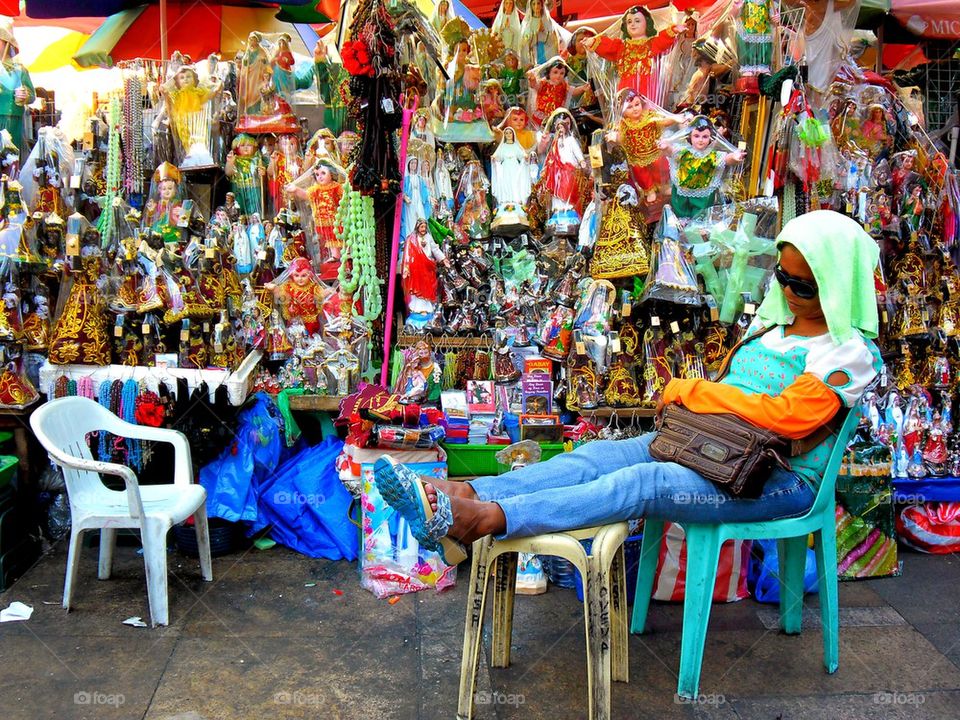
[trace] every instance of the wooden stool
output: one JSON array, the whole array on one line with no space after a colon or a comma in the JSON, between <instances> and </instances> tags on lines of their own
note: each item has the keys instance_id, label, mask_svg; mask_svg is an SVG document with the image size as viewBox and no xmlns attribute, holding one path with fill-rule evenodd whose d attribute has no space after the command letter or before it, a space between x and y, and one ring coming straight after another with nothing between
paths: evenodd
<instances>
[{"instance_id":1,"label":"wooden stool","mask_svg":"<svg viewBox=\"0 0 960 720\"><path fill-rule=\"evenodd\" d=\"M457 719L464 720L472 718L474 696L489 575L495 574L491 666L509 667L518 552L560 556L574 564L583 579L589 719L604 720L610 717L610 680L628 682L628 631L625 566L623 544L628 535L628 523L617 523L600 527L507 540L486 537L474 542L469 594L466 613ZM589 554L580 541L593 538Z\"/></svg>"}]
</instances>

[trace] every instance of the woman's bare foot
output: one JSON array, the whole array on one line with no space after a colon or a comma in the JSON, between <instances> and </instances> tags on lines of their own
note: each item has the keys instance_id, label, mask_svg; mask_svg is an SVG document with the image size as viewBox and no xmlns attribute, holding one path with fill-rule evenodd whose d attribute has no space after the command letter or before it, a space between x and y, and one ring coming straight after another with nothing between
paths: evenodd
<instances>
[{"instance_id":1,"label":"woman's bare foot","mask_svg":"<svg viewBox=\"0 0 960 720\"><path fill-rule=\"evenodd\" d=\"M431 485L450 497L456 497L473 500L477 500L476 494L472 487L469 483L460 481L439 480L431 477L422 476L422 480L429 489ZM435 492L430 502L435 507Z\"/></svg>"},{"instance_id":2,"label":"woman's bare foot","mask_svg":"<svg viewBox=\"0 0 960 720\"><path fill-rule=\"evenodd\" d=\"M506 529L506 521L501 507L495 502L477 501L471 487L470 492L474 499L459 495L450 496L450 500L453 517L453 524L446 535L465 543L470 543L485 536L502 534ZM442 484L470 486L463 483L451 483L437 480L435 486L433 482L425 483L424 488L432 509L437 510L437 489L447 494Z\"/></svg>"}]
</instances>

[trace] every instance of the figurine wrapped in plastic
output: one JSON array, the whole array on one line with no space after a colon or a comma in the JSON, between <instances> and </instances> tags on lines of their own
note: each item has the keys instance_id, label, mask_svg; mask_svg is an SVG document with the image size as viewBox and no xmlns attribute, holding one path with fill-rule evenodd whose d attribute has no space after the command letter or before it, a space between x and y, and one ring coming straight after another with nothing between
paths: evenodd
<instances>
[{"instance_id":1,"label":"figurine wrapped in plastic","mask_svg":"<svg viewBox=\"0 0 960 720\"><path fill-rule=\"evenodd\" d=\"M26 138L24 134L24 122L25 108L35 100L36 94L28 71L16 56L19 51L19 45L14 35L12 19L6 17L0 26L0 128L8 132L18 147L26 147Z\"/></svg>"},{"instance_id":2,"label":"figurine wrapped in plastic","mask_svg":"<svg viewBox=\"0 0 960 720\"><path fill-rule=\"evenodd\" d=\"M223 86L215 74L211 73L209 81L202 83L194 66L182 66L162 88L173 135L179 143L180 168L207 167L215 164L210 148L212 123L212 107L210 102ZM210 61L214 72L217 64L216 56L211 56Z\"/></svg>"},{"instance_id":3,"label":"figurine wrapped in plastic","mask_svg":"<svg viewBox=\"0 0 960 720\"><path fill-rule=\"evenodd\" d=\"M238 134L231 143L232 150L228 153L224 171L226 175L231 181L231 186L241 213L247 215L256 212L262 213L264 209L263 200L263 184L267 172L256 139L249 134Z\"/></svg>"},{"instance_id":4,"label":"figurine wrapped in plastic","mask_svg":"<svg viewBox=\"0 0 960 720\"><path fill-rule=\"evenodd\" d=\"M659 146L663 128L680 122L682 118L667 113L641 95L631 90L626 90L622 97L620 120L606 136L609 141L619 143L623 149L629 164L633 181L644 195L648 204L656 202L658 190L666 184L669 177L669 166Z\"/></svg>"},{"instance_id":5,"label":"figurine wrapped in plastic","mask_svg":"<svg viewBox=\"0 0 960 720\"><path fill-rule=\"evenodd\" d=\"M434 128L436 138L445 142L465 143L470 142L486 143L493 140L493 134L484 113L480 100L482 69L467 39L463 38L454 44L454 50L447 71L449 77L444 92L438 95L434 103L434 115L441 120Z\"/></svg>"},{"instance_id":6,"label":"figurine wrapped in plastic","mask_svg":"<svg viewBox=\"0 0 960 720\"><path fill-rule=\"evenodd\" d=\"M427 177L420 174L420 160L416 157L409 157L407 161L407 166L403 184L403 205L401 213L401 228L402 236L406 237L413 233L418 221L428 219L432 213L432 204Z\"/></svg>"},{"instance_id":7,"label":"figurine wrapped in plastic","mask_svg":"<svg viewBox=\"0 0 960 720\"><path fill-rule=\"evenodd\" d=\"M541 141L547 148L540 179L537 184L539 189L548 193L550 197L550 210L546 228L557 235L575 235L579 227L584 206L589 202L591 186L588 164L584 157L573 117L569 110L559 107L550 117L545 125L545 133Z\"/></svg>"},{"instance_id":8,"label":"figurine wrapped in plastic","mask_svg":"<svg viewBox=\"0 0 960 720\"><path fill-rule=\"evenodd\" d=\"M562 55L570 70L572 78L571 82L588 85L583 93L576 98L571 98L571 109L583 108L585 109L596 104L597 100L592 90L589 86L590 72L588 65L588 49L597 33L592 27L581 27L573 32Z\"/></svg>"},{"instance_id":9,"label":"figurine wrapped in plastic","mask_svg":"<svg viewBox=\"0 0 960 720\"><path fill-rule=\"evenodd\" d=\"M683 304L699 305L701 301L696 272L687 247L682 243L679 221L667 205L655 231L652 252L652 260L643 295L643 301L654 299Z\"/></svg>"},{"instance_id":10,"label":"figurine wrapped in plastic","mask_svg":"<svg viewBox=\"0 0 960 720\"><path fill-rule=\"evenodd\" d=\"M746 155L744 150L734 148L720 138L713 123L706 116L697 116L687 130L661 141L661 147L669 157L672 188L670 205L678 217L688 218L715 204L718 190L721 184L726 167L742 161Z\"/></svg>"},{"instance_id":11,"label":"figurine wrapped in plastic","mask_svg":"<svg viewBox=\"0 0 960 720\"><path fill-rule=\"evenodd\" d=\"M520 378L521 372L515 363L513 353L509 344L509 340L502 319L499 326L494 332L495 341L494 358L494 381L498 384L508 384L514 382Z\"/></svg>"},{"instance_id":12,"label":"figurine wrapped in plastic","mask_svg":"<svg viewBox=\"0 0 960 720\"><path fill-rule=\"evenodd\" d=\"M339 268L342 244L334 232L336 213L343 195L343 184L346 179L345 172L338 166L327 160L318 160L313 167L313 183L305 189L295 183L286 186L287 192L296 197L309 203L313 219L313 224L320 249L321 275L324 279L334 279Z\"/></svg>"},{"instance_id":13,"label":"figurine wrapped in plastic","mask_svg":"<svg viewBox=\"0 0 960 720\"><path fill-rule=\"evenodd\" d=\"M875 157L893 145L893 138L890 133L890 122L887 117L887 111L881 103L871 103L866 110L866 117L860 128L861 143L866 151Z\"/></svg>"},{"instance_id":14,"label":"figurine wrapped in plastic","mask_svg":"<svg viewBox=\"0 0 960 720\"><path fill-rule=\"evenodd\" d=\"M551 359L561 361L565 359L570 350L574 312L572 308L558 303L542 318L537 332L536 343L541 346L543 355Z\"/></svg>"},{"instance_id":15,"label":"figurine wrapped in plastic","mask_svg":"<svg viewBox=\"0 0 960 720\"><path fill-rule=\"evenodd\" d=\"M776 20L774 4L772 0L734 0L733 7L737 14L735 24L737 39L737 50L741 75L756 75L770 72L773 52L773 24Z\"/></svg>"},{"instance_id":16,"label":"figurine wrapped in plastic","mask_svg":"<svg viewBox=\"0 0 960 720\"><path fill-rule=\"evenodd\" d=\"M323 284L311 268L309 260L305 258L296 258L273 284L272 290L280 303L284 320L290 322L296 317L302 321L308 333L312 335L319 332L323 305L333 292Z\"/></svg>"},{"instance_id":17,"label":"figurine wrapped in plastic","mask_svg":"<svg viewBox=\"0 0 960 720\"><path fill-rule=\"evenodd\" d=\"M0 349L0 401L0 407L12 409L23 409L38 401L41 397L27 375L23 362L23 354L21 348L15 345L2 345Z\"/></svg>"},{"instance_id":18,"label":"figurine wrapped in plastic","mask_svg":"<svg viewBox=\"0 0 960 720\"><path fill-rule=\"evenodd\" d=\"M604 401L612 407L637 407L641 405L643 399L636 381L628 366L628 360L624 354L613 350L613 358L607 371L607 384L604 390ZM615 347L615 342L611 347Z\"/></svg>"},{"instance_id":19,"label":"figurine wrapped in plastic","mask_svg":"<svg viewBox=\"0 0 960 720\"><path fill-rule=\"evenodd\" d=\"M164 323L171 324L187 319L202 320L212 317L217 310L208 304L201 291L195 275L187 266L190 260L188 253L176 253L170 245L166 245L158 254L158 289L165 302L166 309L163 316Z\"/></svg>"},{"instance_id":20,"label":"figurine wrapped in plastic","mask_svg":"<svg viewBox=\"0 0 960 720\"><path fill-rule=\"evenodd\" d=\"M642 404L649 407L656 406L666 385L672 378L672 351L666 334L661 327L650 327L645 331L643 340L644 352L646 363L643 370L643 397Z\"/></svg>"},{"instance_id":21,"label":"figurine wrapped in plastic","mask_svg":"<svg viewBox=\"0 0 960 720\"><path fill-rule=\"evenodd\" d=\"M661 87L670 83L662 82L655 68L655 59L672 48L678 36L686 30L685 25L676 25L657 32L650 12L645 7L633 6L625 12L619 25L619 38L602 34L593 39L588 47L594 54L615 64L618 75L617 90L630 89L658 102L663 94Z\"/></svg>"},{"instance_id":22,"label":"figurine wrapped in plastic","mask_svg":"<svg viewBox=\"0 0 960 720\"><path fill-rule=\"evenodd\" d=\"M431 17L430 22L438 34L442 31L445 25L455 17L451 4L448 0L440 0L434 8L434 12Z\"/></svg>"},{"instance_id":23,"label":"figurine wrapped in plastic","mask_svg":"<svg viewBox=\"0 0 960 720\"><path fill-rule=\"evenodd\" d=\"M521 25L520 48L520 56L521 64L527 67L533 67L542 64L552 57L559 54L561 39L560 27L554 20L544 6L543 0L530 0L526 14Z\"/></svg>"},{"instance_id":24,"label":"figurine wrapped in plastic","mask_svg":"<svg viewBox=\"0 0 960 720\"><path fill-rule=\"evenodd\" d=\"M508 127L513 129L517 141L525 152L529 152L535 149L537 140L535 132L529 128L529 120L527 112L522 108L518 106L513 106L508 109L503 120L496 128L497 134L502 140L503 134Z\"/></svg>"},{"instance_id":25,"label":"figurine wrapped in plastic","mask_svg":"<svg viewBox=\"0 0 960 720\"><path fill-rule=\"evenodd\" d=\"M502 0L491 27L491 32L500 39L505 50L512 51L519 54L521 47L521 21L515 0Z\"/></svg>"},{"instance_id":26,"label":"figurine wrapped in plastic","mask_svg":"<svg viewBox=\"0 0 960 720\"><path fill-rule=\"evenodd\" d=\"M82 245L77 254L71 258L74 264L69 276L69 282L64 283L61 292L66 298L51 332L48 359L53 364L79 364L108 365L111 360L111 347L107 330L106 293L101 284L105 277L99 247L100 235L93 230L84 233Z\"/></svg>"},{"instance_id":27,"label":"figurine wrapped in plastic","mask_svg":"<svg viewBox=\"0 0 960 720\"><path fill-rule=\"evenodd\" d=\"M919 230L923 221L923 217L926 209L923 186L921 182L915 181L908 185L904 196L900 204L900 211L899 213L901 221L909 232L915 233Z\"/></svg>"},{"instance_id":28,"label":"figurine wrapped in plastic","mask_svg":"<svg viewBox=\"0 0 960 720\"><path fill-rule=\"evenodd\" d=\"M288 336L286 325L282 318L279 310L273 309L262 329L263 332L261 342L264 354L268 360L275 361L288 359L293 351L293 346Z\"/></svg>"},{"instance_id":29,"label":"figurine wrapped in plastic","mask_svg":"<svg viewBox=\"0 0 960 720\"><path fill-rule=\"evenodd\" d=\"M420 326L431 319L435 311L438 298L438 263L449 269L450 263L429 232L427 221L422 219L417 222L415 230L406 240L401 267L401 282L409 315L407 323L415 327Z\"/></svg>"},{"instance_id":30,"label":"figurine wrapped in plastic","mask_svg":"<svg viewBox=\"0 0 960 720\"><path fill-rule=\"evenodd\" d=\"M414 117L410 129L410 136L411 140L415 139L432 148L436 148L436 138L429 126L429 111L425 108L420 108L414 113Z\"/></svg>"},{"instance_id":31,"label":"figurine wrapped in plastic","mask_svg":"<svg viewBox=\"0 0 960 720\"><path fill-rule=\"evenodd\" d=\"M142 229L152 231L162 236L165 243L175 243L180 240L181 232L179 225L184 196L180 185L181 173L177 167L169 163L164 163L155 170L151 187L150 197L145 206L142 218Z\"/></svg>"},{"instance_id":32,"label":"figurine wrapped in plastic","mask_svg":"<svg viewBox=\"0 0 960 720\"><path fill-rule=\"evenodd\" d=\"M66 217L72 209L72 204L65 193L69 178L73 170L74 154L69 143L61 130L48 126L39 129L37 141L23 165L19 176L23 197L30 210L45 213L56 213L62 217Z\"/></svg>"},{"instance_id":33,"label":"figurine wrapped in plastic","mask_svg":"<svg viewBox=\"0 0 960 720\"><path fill-rule=\"evenodd\" d=\"M267 170L267 175L270 180L270 192L274 213L278 213L285 205L287 186L299 178L304 169L304 162L300 150L300 143L298 135L283 135L278 138L277 148L272 154Z\"/></svg>"},{"instance_id":34,"label":"figurine wrapped in plastic","mask_svg":"<svg viewBox=\"0 0 960 720\"><path fill-rule=\"evenodd\" d=\"M258 32L251 32L240 56L237 85L238 118L236 131L242 133L294 133L299 131L299 124L292 110L290 95L297 81L293 76L293 57L289 49L289 36L285 34L268 36Z\"/></svg>"},{"instance_id":35,"label":"figurine wrapped in plastic","mask_svg":"<svg viewBox=\"0 0 960 720\"><path fill-rule=\"evenodd\" d=\"M46 350L49 341L51 308L48 287L38 278L34 277L29 291L23 299L23 313L22 336L25 349L31 351Z\"/></svg>"},{"instance_id":36,"label":"figurine wrapped in plastic","mask_svg":"<svg viewBox=\"0 0 960 720\"><path fill-rule=\"evenodd\" d=\"M435 361L432 350L426 340L420 340L409 350L404 353L403 364L394 387L394 393L400 396L400 403L405 404L436 404L440 398L442 370L439 364Z\"/></svg>"},{"instance_id":37,"label":"figurine wrapped in plastic","mask_svg":"<svg viewBox=\"0 0 960 720\"><path fill-rule=\"evenodd\" d=\"M567 398L566 402L568 409L582 411L594 409L600 405L599 380L593 359L586 352L578 352L575 347L568 356L566 368L567 386Z\"/></svg>"},{"instance_id":38,"label":"figurine wrapped in plastic","mask_svg":"<svg viewBox=\"0 0 960 720\"><path fill-rule=\"evenodd\" d=\"M568 80L571 68L558 56L554 56L543 64L528 71L527 76L530 93L528 100L530 115L536 127L540 127L557 108L566 108L571 97L582 95L586 88L584 84L573 89Z\"/></svg>"},{"instance_id":39,"label":"figurine wrapped in plastic","mask_svg":"<svg viewBox=\"0 0 960 720\"><path fill-rule=\"evenodd\" d=\"M528 161L527 153L517 139L515 130L508 125L502 132L502 138L500 144L493 154L491 160L491 189L497 206L510 203L522 206L526 204L531 191L530 175L527 166Z\"/></svg>"},{"instance_id":40,"label":"figurine wrapped in plastic","mask_svg":"<svg viewBox=\"0 0 960 720\"><path fill-rule=\"evenodd\" d=\"M650 268L649 234L636 189L625 181L618 186L610 199L605 201L598 235L590 263L590 274L596 278L616 278L646 275Z\"/></svg>"},{"instance_id":41,"label":"figurine wrapped in plastic","mask_svg":"<svg viewBox=\"0 0 960 720\"><path fill-rule=\"evenodd\" d=\"M902 201L907 197L908 188L919 181L920 177L915 168L917 156L917 150L906 150L895 154L892 158L892 167L890 175L893 193L893 209L896 214L900 214Z\"/></svg>"},{"instance_id":42,"label":"figurine wrapped in plastic","mask_svg":"<svg viewBox=\"0 0 960 720\"><path fill-rule=\"evenodd\" d=\"M489 187L489 182L479 161L471 161L464 169L457 190L457 197L459 204L455 217L456 229L462 241L473 240L482 240L489 237L491 215L487 198Z\"/></svg>"}]
</instances>

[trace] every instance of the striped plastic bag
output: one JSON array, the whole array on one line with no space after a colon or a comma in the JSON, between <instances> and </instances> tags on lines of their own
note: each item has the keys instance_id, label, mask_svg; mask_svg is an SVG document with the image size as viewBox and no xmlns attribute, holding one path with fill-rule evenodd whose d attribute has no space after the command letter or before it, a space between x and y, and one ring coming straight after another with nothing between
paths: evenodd
<instances>
[{"instance_id":1,"label":"striped plastic bag","mask_svg":"<svg viewBox=\"0 0 960 720\"><path fill-rule=\"evenodd\" d=\"M666 601L682 601L684 597L687 553L684 531L680 525L667 522L661 543L653 592L652 599ZM748 568L751 551L751 541L728 540L722 545L713 596L714 602L735 602L750 596L747 584Z\"/></svg>"}]
</instances>

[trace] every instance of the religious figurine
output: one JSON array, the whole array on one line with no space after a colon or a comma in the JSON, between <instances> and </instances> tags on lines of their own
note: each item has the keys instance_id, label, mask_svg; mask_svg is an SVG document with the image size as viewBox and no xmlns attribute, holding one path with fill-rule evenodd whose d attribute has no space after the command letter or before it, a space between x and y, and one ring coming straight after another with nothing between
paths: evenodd
<instances>
[{"instance_id":1,"label":"religious figurine","mask_svg":"<svg viewBox=\"0 0 960 720\"><path fill-rule=\"evenodd\" d=\"M299 124L291 106L291 90L301 85L294 75L293 58L289 48L290 37L284 33L271 39L258 32L251 32L244 49L240 55L237 90L238 118L236 129L237 133L274 133L279 134L299 132Z\"/></svg>"},{"instance_id":2,"label":"religious figurine","mask_svg":"<svg viewBox=\"0 0 960 720\"><path fill-rule=\"evenodd\" d=\"M215 165L209 148L212 124L212 112L209 103L221 88L220 80L211 72L211 82L201 83L196 69L191 66L182 66L162 88L166 101L166 109L174 136L178 140L181 160L179 164L181 168L202 167ZM216 56L211 56L212 70L215 70L217 62Z\"/></svg>"},{"instance_id":3,"label":"religious figurine","mask_svg":"<svg viewBox=\"0 0 960 720\"><path fill-rule=\"evenodd\" d=\"M770 72L773 50L773 24L776 20L775 9L773 0L734 0L733 7L737 14L735 22L739 68L741 75L756 75Z\"/></svg>"},{"instance_id":4,"label":"religious figurine","mask_svg":"<svg viewBox=\"0 0 960 720\"><path fill-rule=\"evenodd\" d=\"M559 54L560 48L560 28L545 8L543 0L529 0L527 12L521 25L520 42L520 56L521 64L529 68L542 64L552 57Z\"/></svg>"},{"instance_id":5,"label":"religious figurine","mask_svg":"<svg viewBox=\"0 0 960 720\"><path fill-rule=\"evenodd\" d=\"M582 152L573 117L569 110L561 108L554 111L546 123L544 136L541 140L541 146L548 145L538 186L550 195L550 211L546 227L555 234L574 235L581 222L583 209L589 199L590 185L589 166Z\"/></svg>"},{"instance_id":6,"label":"religious figurine","mask_svg":"<svg viewBox=\"0 0 960 720\"><path fill-rule=\"evenodd\" d=\"M420 160L416 157L409 157L407 161L407 167L403 183L403 205L401 213L401 229L402 237L406 237L413 233L418 221L430 218L432 213L432 205L427 178L420 173Z\"/></svg>"},{"instance_id":7,"label":"religious figurine","mask_svg":"<svg viewBox=\"0 0 960 720\"><path fill-rule=\"evenodd\" d=\"M24 132L24 120L25 108L35 100L36 96L30 76L27 70L15 56L19 51L19 45L14 35L12 18L5 18L0 25L0 129L8 131L15 146L22 149L28 146Z\"/></svg>"},{"instance_id":8,"label":"religious figurine","mask_svg":"<svg viewBox=\"0 0 960 720\"><path fill-rule=\"evenodd\" d=\"M414 232L406 240L401 266L401 282L408 311L412 316L406 321L415 325L418 320L428 321L435 311L438 298L438 263L449 269L450 263L429 232L427 221L422 219L417 222Z\"/></svg>"},{"instance_id":9,"label":"religious figurine","mask_svg":"<svg viewBox=\"0 0 960 720\"><path fill-rule=\"evenodd\" d=\"M320 247L321 277L326 280L334 280L339 267L342 248L342 242L337 238L334 230L337 210L343 196L343 184L347 178L339 167L326 160L318 160L313 167L313 175L315 182L305 189L294 183L286 185L286 191L295 197L309 202L316 236Z\"/></svg>"},{"instance_id":10,"label":"religious figurine","mask_svg":"<svg viewBox=\"0 0 960 720\"><path fill-rule=\"evenodd\" d=\"M279 136L276 149L272 154L267 169L267 176L270 180L270 194L274 213L278 213L285 205L285 201L288 192L287 187L300 177L304 169L304 162L300 150L300 141L297 135L290 134Z\"/></svg>"},{"instance_id":11,"label":"religious figurine","mask_svg":"<svg viewBox=\"0 0 960 720\"><path fill-rule=\"evenodd\" d=\"M606 387L604 391L604 401L612 407L636 407L641 404L642 398L639 388L633 376L623 360L618 354L607 371L608 378Z\"/></svg>"},{"instance_id":12,"label":"religious figurine","mask_svg":"<svg viewBox=\"0 0 960 720\"><path fill-rule=\"evenodd\" d=\"M245 215L264 211L263 194L263 183L267 172L256 140L252 135L238 134L231 144L232 150L227 155L224 172L231 181L231 186L241 213ZM231 209L227 206L228 215Z\"/></svg>"},{"instance_id":13,"label":"religious figurine","mask_svg":"<svg viewBox=\"0 0 960 720\"><path fill-rule=\"evenodd\" d=\"M494 361L494 381L498 384L508 384L514 382L520 378L522 372L517 368L502 321L499 328L494 331L495 338Z\"/></svg>"},{"instance_id":14,"label":"religious figurine","mask_svg":"<svg viewBox=\"0 0 960 720\"><path fill-rule=\"evenodd\" d=\"M37 133L37 141L24 164L19 175L19 180L23 187L23 197L32 212L56 213L62 217L70 212L64 196L69 177L73 170L73 152L64 134L59 128L46 126L39 129Z\"/></svg>"},{"instance_id":15,"label":"religious figurine","mask_svg":"<svg viewBox=\"0 0 960 720\"><path fill-rule=\"evenodd\" d=\"M633 181L644 195L648 204L656 202L658 189L665 184L669 176L669 165L659 146L663 128L677 123L678 119L663 112L642 96L629 89L623 96L621 119L606 136L609 141L618 143L622 146L629 164Z\"/></svg>"},{"instance_id":16,"label":"religious figurine","mask_svg":"<svg viewBox=\"0 0 960 720\"><path fill-rule=\"evenodd\" d=\"M526 152L530 152L534 150L537 142L536 133L528 127L528 116L526 111L522 107L514 106L508 109L503 120L497 127L497 134L501 140L507 127L513 128L517 141Z\"/></svg>"},{"instance_id":17,"label":"religious figurine","mask_svg":"<svg viewBox=\"0 0 960 720\"><path fill-rule=\"evenodd\" d=\"M289 322L296 318L302 320L307 332L312 335L318 333L320 329L322 308L324 303L333 292L323 284L311 268L309 260L305 258L297 258L275 282L269 285L280 303L284 320Z\"/></svg>"},{"instance_id":18,"label":"religious figurine","mask_svg":"<svg viewBox=\"0 0 960 720\"><path fill-rule=\"evenodd\" d=\"M597 408L600 404L599 381L595 364L588 354L574 351L569 354L567 361L566 373L567 379L567 407L581 412Z\"/></svg>"},{"instance_id":19,"label":"religious figurine","mask_svg":"<svg viewBox=\"0 0 960 720\"><path fill-rule=\"evenodd\" d=\"M181 173L177 167L169 163L164 163L154 171L150 198L146 204L142 218L142 228L150 230L162 236L164 242L175 243L180 240L181 232L179 225L182 211L183 195L180 187Z\"/></svg>"},{"instance_id":20,"label":"religious figurine","mask_svg":"<svg viewBox=\"0 0 960 720\"><path fill-rule=\"evenodd\" d=\"M908 188L920 179L919 175L915 170L917 155L916 150L906 150L895 154L892 159L892 167L890 175L892 184L893 196L893 209L896 214L901 214L901 204L907 196Z\"/></svg>"},{"instance_id":21,"label":"religious figurine","mask_svg":"<svg viewBox=\"0 0 960 720\"><path fill-rule=\"evenodd\" d=\"M723 150L714 125L706 116L697 116L690 125L688 137L678 142L662 141L660 146L669 157L672 188L670 205L678 217L688 218L715 204L717 191L720 186L725 168L742 161L745 156L745 150L737 149L730 152Z\"/></svg>"},{"instance_id":22,"label":"religious figurine","mask_svg":"<svg viewBox=\"0 0 960 720\"><path fill-rule=\"evenodd\" d=\"M583 86L573 89L568 82L569 67L560 57L554 57L537 69L531 69L527 74L528 84L531 92L530 99L531 116L536 126L540 127L556 109L567 107L569 98L573 95L579 96L584 90Z\"/></svg>"},{"instance_id":23,"label":"religious figurine","mask_svg":"<svg viewBox=\"0 0 960 720\"><path fill-rule=\"evenodd\" d=\"M439 401L441 388L441 369L439 365L434 359L432 350L426 341L420 340L408 351L404 353L404 362L394 388L394 393L400 396L400 403L405 404L435 404Z\"/></svg>"},{"instance_id":24,"label":"religious figurine","mask_svg":"<svg viewBox=\"0 0 960 720\"><path fill-rule=\"evenodd\" d=\"M463 38L454 45L453 54L447 70L449 78L443 93L438 93L433 106L435 121L434 133L437 139L447 142L465 143L470 142L487 143L494 138L480 102L480 92L482 80L482 69L476 56L476 52L471 49L469 40Z\"/></svg>"},{"instance_id":25,"label":"religious figurine","mask_svg":"<svg viewBox=\"0 0 960 720\"><path fill-rule=\"evenodd\" d=\"M515 0L502 0L491 27L491 32L500 39L506 51L511 51L515 54L520 52L521 46L521 21Z\"/></svg>"},{"instance_id":26,"label":"religious figurine","mask_svg":"<svg viewBox=\"0 0 960 720\"><path fill-rule=\"evenodd\" d=\"M503 66L499 74L502 88L508 107L514 106L520 101L521 91L521 81L524 76L524 72L519 65L519 57L516 51L509 49L504 53Z\"/></svg>"},{"instance_id":27,"label":"religious figurine","mask_svg":"<svg viewBox=\"0 0 960 720\"><path fill-rule=\"evenodd\" d=\"M491 189L497 205L513 203L522 207L528 200L531 189L530 174L527 167L528 161L527 153L517 140L516 131L508 125L502 132L502 139L499 146L494 152L491 159Z\"/></svg>"},{"instance_id":28,"label":"religious figurine","mask_svg":"<svg viewBox=\"0 0 960 720\"><path fill-rule=\"evenodd\" d=\"M671 26L658 33L649 11L644 7L634 6L627 10L622 17L620 25L621 38L610 37L602 34L593 39L587 48L601 57L614 63L619 76L617 90L630 89L655 101L659 99L659 80L654 71L654 61L656 57L668 51L673 45L679 35L685 31L685 25Z\"/></svg>"},{"instance_id":29,"label":"religious figurine","mask_svg":"<svg viewBox=\"0 0 960 720\"><path fill-rule=\"evenodd\" d=\"M590 272L594 278L614 278L647 275L650 258L648 228L634 187L625 182L618 186L610 199L605 201L599 231L590 264Z\"/></svg>"},{"instance_id":30,"label":"religious figurine","mask_svg":"<svg viewBox=\"0 0 960 720\"><path fill-rule=\"evenodd\" d=\"M50 335L48 359L51 364L76 364L109 365L111 360L111 346L107 329L106 294L100 284L104 277L99 245L100 235L95 230L83 237L83 246L79 255L72 258L74 264L70 274L72 284L67 291L67 299Z\"/></svg>"},{"instance_id":31,"label":"religious figurine","mask_svg":"<svg viewBox=\"0 0 960 720\"><path fill-rule=\"evenodd\" d=\"M489 237L489 233L491 215L487 197L489 186L489 182L479 161L471 161L463 171L457 191L459 206L455 217L456 229L462 240L482 240Z\"/></svg>"}]
</instances>

